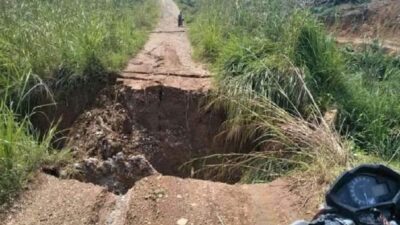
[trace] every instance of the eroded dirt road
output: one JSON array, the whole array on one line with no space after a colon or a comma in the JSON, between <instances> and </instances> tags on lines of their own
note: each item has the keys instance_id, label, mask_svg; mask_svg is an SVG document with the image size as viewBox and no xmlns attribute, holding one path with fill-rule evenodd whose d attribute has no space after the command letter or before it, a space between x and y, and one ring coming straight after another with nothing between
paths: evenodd
<instances>
[{"instance_id":1,"label":"eroded dirt road","mask_svg":"<svg viewBox=\"0 0 400 225\"><path fill-rule=\"evenodd\" d=\"M314 208L306 207L304 201L293 193L285 180L278 180L268 184L244 185L230 185L223 183L160 175L177 172L171 167L185 159L187 151L207 151L211 147L204 136L211 135L209 123L214 127L217 123L209 117L198 113L195 106L198 102L192 100L193 96L204 95L211 87L211 79L207 71L200 65L194 62L191 57L192 51L185 29L176 27L179 10L172 0L161 0L162 16L159 24L142 51L130 61L120 78L124 85L123 89L132 89L129 95L118 93L114 96L123 95L122 100L129 103L126 107L121 103L111 103L106 108L102 105L84 114L73 128L73 146L82 157L93 157L97 160L108 160L122 152L129 157L138 153L145 155L156 169L160 172L133 182L134 186L125 193L118 195L101 186L72 180L64 180L41 173L36 177L36 181L15 204L0 224L15 225L74 225L87 224L116 225L264 225L288 224L296 219L311 217L306 208L313 212ZM132 169L128 163L124 169ZM100 185L108 182L103 180Z\"/></svg>"},{"instance_id":2,"label":"eroded dirt road","mask_svg":"<svg viewBox=\"0 0 400 225\"><path fill-rule=\"evenodd\" d=\"M129 61L127 68L123 72L122 76L126 78L123 80L125 84L135 89L144 89L151 86L161 85L186 90L208 90L211 86L211 81L208 72L199 64L194 62L192 58L192 49L184 28L177 27L177 17L179 10L176 4L170 0L160 0L162 7L162 14L158 25L151 35L143 50L133 59Z\"/></svg>"}]
</instances>

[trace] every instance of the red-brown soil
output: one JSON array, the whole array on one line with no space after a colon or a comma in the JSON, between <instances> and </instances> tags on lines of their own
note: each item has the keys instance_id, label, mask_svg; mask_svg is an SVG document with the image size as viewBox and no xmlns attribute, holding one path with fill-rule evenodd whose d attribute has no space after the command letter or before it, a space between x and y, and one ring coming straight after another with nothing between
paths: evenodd
<instances>
[{"instance_id":1,"label":"red-brown soil","mask_svg":"<svg viewBox=\"0 0 400 225\"><path fill-rule=\"evenodd\" d=\"M371 44L374 40L378 39L382 44L384 49L389 53L398 53L400 49L399 39L400 31L400 1L396 0L372 0L368 3L360 4L343 4L338 7L337 10L339 17L336 24L332 28L338 38L338 42L343 44L348 43L358 46L367 44Z\"/></svg>"},{"instance_id":2,"label":"red-brown soil","mask_svg":"<svg viewBox=\"0 0 400 225\"><path fill-rule=\"evenodd\" d=\"M8 214L3 224L12 225L90 225L98 224L111 225L138 225L147 224L174 225L181 221L188 221L182 224L227 225L262 225L269 224L273 225L286 224L300 218L310 217L303 205L302 200L291 193L285 180L278 180L268 184L244 185L230 185L222 183L188 179L157 175L148 177L141 180L126 195L116 195L99 186L79 182L75 180L61 180L51 176L41 174L36 177L38 183L30 190L26 191L21 199L15 203L13 208Z\"/></svg>"}]
</instances>

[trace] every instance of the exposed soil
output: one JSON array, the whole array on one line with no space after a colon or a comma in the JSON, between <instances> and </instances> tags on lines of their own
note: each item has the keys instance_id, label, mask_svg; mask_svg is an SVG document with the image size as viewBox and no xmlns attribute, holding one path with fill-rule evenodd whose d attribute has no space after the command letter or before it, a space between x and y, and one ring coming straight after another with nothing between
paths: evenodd
<instances>
[{"instance_id":1,"label":"exposed soil","mask_svg":"<svg viewBox=\"0 0 400 225\"><path fill-rule=\"evenodd\" d=\"M91 168L98 168L93 163L99 164L121 152L127 157L138 155L143 155L157 171L165 175L170 175L188 178L191 174L190 168L180 168L183 164L191 159L223 151L223 146L215 138L224 119L224 114L220 112L205 111L202 105L211 87L211 79L206 70L199 64L194 62L191 57L192 50L184 28L177 28L176 17L179 13L177 6L170 0L163 1L162 16L157 28L151 35L143 50L136 57L129 61L127 66L122 73L119 80L124 85L118 85L107 89L100 93L93 108L82 115L71 128L69 146L76 152L76 158L84 161L74 167L81 172L73 177L80 180L105 185L112 191L121 192L128 191L127 186L119 182L105 182L102 176L98 176L98 172L93 173ZM133 185L139 179L135 178L125 182ZM148 173L138 173L134 176L139 178ZM124 177L113 173L106 177ZM233 180L223 180L232 184Z\"/></svg>"},{"instance_id":2,"label":"exposed soil","mask_svg":"<svg viewBox=\"0 0 400 225\"><path fill-rule=\"evenodd\" d=\"M140 181L128 192L124 195L116 195L98 186L73 180L61 180L51 176L42 174L36 177L38 184L30 190L26 191L21 200L15 204L13 209L9 213L4 224L9 225L92 225L96 224L109 225L138 225L147 224L174 225L178 224L225 225L262 225L269 224L274 225L287 224L299 218L309 218L312 214L306 214L308 207L304 208L304 202L290 192L286 181L278 180L268 184L248 185L229 185L221 183L164 176L151 176Z\"/></svg>"},{"instance_id":3,"label":"exposed soil","mask_svg":"<svg viewBox=\"0 0 400 225\"><path fill-rule=\"evenodd\" d=\"M382 42L383 48L389 53L398 53L400 49L399 41L400 29L400 1L396 0L370 0L372 1L360 4L353 4L349 3L338 5L326 18L327 22L332 25L333 30L338 37L338 43L348 43L358 46L372 43L373 40L378 39Z\"/></svg>"},{"instance_id":4,"label":"exposed soil","mask_svg":"<svg viewBox=\"0 0 400 225\"><path fill-rule=\"evenodd\" d=\"M92 159L76 165L82 173L75 176L78 180L88 181L99 184L105 184L103 176L94 175L93 170L87 171L87 168L92 168L93 161L97 164L121 153L128 157L143 155L157 171L165 175L184 177L190 177L190 170L180 168L183 164L193 158L212 154L223 150L222 144L215 138L224 119L224 114L203 110L201 102L206 93L184 90L170 87L160 86L149 87L145 90L135 90L125 86L115 86L102 92L97 100L98 104L93 109L86 112L79 118L71 129L69 145L74 151L76 159ZM110 190L127 191L127 187L116 188L113 182L107 182ZM138 172L137 178L152 174ZM133 186L135 179L131 178L129 182Z\"/></svg>"},{"instance_id":5,"label":"exposed soil","mask_svg":"<svg viewBox=\"0 0 400 225\"><path fill-rule=\"evenodd\" d=\"M134 58L130 60L122 75L125 79L121 79L125 84L133 89L140 90L146 89L150 87L159 85L176 88L183 90L208 91L211 87L211 80L209 74L202 65L194 62L192 58L192 49L184 28L177 26L177 17L179 10L175 3L169 0L161 0L163 7L160 22L155 30L151 35L143 50Z\"/></svg>"},{"instance_id":6,"label":"exposed soil","mask_svg":"<svg viewBox=\"0 0 400 225\"><path fill-rule=\"evenodd\" d=\"M194 62L191 57L191 47L184 28L177 28L176 19L179 11L173 0L160 0L162 11L161 21L141 53L131 60L118 80L122 83L104 90L97 96L96 102L91 109L82 114L71 128L68 143L73 150L77 163L71 166L76 172L69 176L65 171L48 170L54 175L69 179L62 179L43 174L36 176L37 180L8 213L5 224L42 224L46 225L69 224L73 225L84 224L125 225L131 224L190 225L198 224L221 225L236 225L287 224L297 219L311 217L316 210L315 200L310 204L305 204L302 198L292 192L287 180L277 180L268 184L246 185L234 185L206 180L193 180L191 171L179 167L192 158L224 151L223 145L216 137L225 115L221 112L205 111L201 104L211 88L211 78L207 71L200 65ZM223 182L234 183L232 179Z\"/></svg>"}]
</instances>

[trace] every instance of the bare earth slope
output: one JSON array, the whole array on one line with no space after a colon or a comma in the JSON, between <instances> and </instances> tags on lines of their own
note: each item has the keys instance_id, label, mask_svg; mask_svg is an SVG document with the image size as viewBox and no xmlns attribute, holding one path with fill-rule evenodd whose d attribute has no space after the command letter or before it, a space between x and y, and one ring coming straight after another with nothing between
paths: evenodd
<instances>
[{"instance_id":1,"label":"bare earth slope","mask_svg":"<svg viewBox=\"0 0 400 225\"><path fill-rule=\"evenodd\" d=\"M157 175L144 178L139 181L125 195L116 195L99 186L72 180L63 180L43 174L36 176L37 182L25 192L21 198L8 213L5 221L0 221L1 224L12 225L62 225L96 224L107 225L141 225L145 224L164 225L246 225L287 224L296 219L308 217L305 213L304 204L296 195L291 192L287 182L283 180L278 180L268 184L246 185L230 185L222 183ZM191 91L208 91L211 87L211 79L205 69L194 62L191 57L191 46L184 29L176 26L176 19L179 11L173 0L160 0L162 7L162 16L159 24L141 53L131 60L121 76L121 80L128 88L145 92L147 88L155 86L162 86Z\"/></svg>"}]
</instances>

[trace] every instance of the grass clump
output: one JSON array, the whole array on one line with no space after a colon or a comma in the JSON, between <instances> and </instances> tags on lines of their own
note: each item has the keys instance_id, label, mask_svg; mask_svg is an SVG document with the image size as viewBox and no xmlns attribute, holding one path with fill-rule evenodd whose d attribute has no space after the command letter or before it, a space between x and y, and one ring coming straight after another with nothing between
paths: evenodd
<instances>
[{"instance_id":1,"label":"grass clump","mask_svg":"<svg viewBox=\"0 0 400 225\"><path fill-rule=\"evenodd\" d=\"M38 78L31 78L32 74L26 73L21 82L26 82L21 86L12 86L14 85L5 86L0 101L0 206L2 206L18 194L18 193L25 185L33 173L44 164L60 164L68 162L70 158L70 153L66 150L53 150L52 143L56 130L54 126L48 130L45 134L40 134L36 132L30 121L30 117L35 113L24 115L17 113L23 105L24 99L28 97L33 90L44 85ZM37 81L33 88L27 88L32 80ZM8 82L3 79L4 83L14 84L12 81ZM10 93L14 95L10 97L6 95ZM4 64L2 68L7 68Z\"/></svg>"},{"instance_id":2,"label":"grass clump","mask_svg":"<svg viewBox=\"0 0 400 225\"><path fill-rule=\"evenodd\" d=\"M212 108L222 109L227 112L227 118L223 126L223 131L220 135L224 138L229 145L228 149L229 153L212 155L190 161L185 166L193 166L196 175L217 180L230 180L234 182L255 183L270 181L284 175L290 175L294 170L306 173L309 179L318 180L320 184L327 184L352 162L352 157L349 151L350 147L317 113L307 119L302 118L300 114L292 114L277 105L267 97L261 96L250 89L239 94L230 91L235 88L229 85L237 85L233 82L218 90L210 104ZM317 193L323 193L319 189ZM317 107L314 112L318 111Z\"/></svg>"},{"instance_id":3,"label":"grass clump","mask_svg":"<svg viewBox=\"0 0 400 225\"><path fill-rule=\"evenodd\" d=\"M345 70L340 51L336 47L334 40L326 35L322 25L308 13L296 10L296 2L270 0L265 3L261 1L239 1L224 4L205 0L200 8L191 28L193 32L191 36L194 43L201 52L200 56L210 62L216 73L215 81L218 88L213 104L227 112L228 116L224 126L225 130L224 135L230 146L239 146L231 151L236 153L211 156L191 162L201 164L199 172L208 174L217 178L230 177L236 180L239 173L241 182L264 182L288 173L295 169L302 169L315 172L316 177L333 177L330 168L342 168L348 165L350 157L349 148L345 146L335 130L324 121L323 115L334 101L333 95L343 87L342 75ZM215 54L209 54L207 43L196 40L213 40ZM215 16L221 14L218 7L224 7L222 18ZM194 32L199 29L207 32Z\"/></svg>"},{"instance_id":4,"label":"grass clump","mask_svg":"<svg viewBox=\"0 0 400 225\"><path fill-rule=\"evenodd\" d=\"M38 135L34 135L31 133L32 127L29 121L29 117L18 118L11 109L3 104L0 104L0 159L0 205L2 205L23 188L33 171L39 168L44 163L55 163L54 160L58 160L51 149L51 140L54 133L54 129L50 130L47 134L40 139Z\"/></svg>"},{"instance_id":5,"label":"grass clump","mask_svg":"<svg viewBox=\"0 0 400 225\"><path fill-rule=\"evenodd\" d=\"M218 89L216 99L222 98L221 103L228 114L226 134L235 141L241 141L233 146L241 146L241 152L223 156L217 156L218 160L207 158L210 166L220 169L210 174L239 174L246 182L261 181L287 173L294 168L306 168L319 176L333 178L330 168L335 168L339 171L351 163L351 149L361 149L370 154L388 158L397 157L400 145L398 120L398 64L397 57L391 57L376 49L367 49L361 52L351 51L342 51L337 46L334 39L327 34L323 25L310 13L298 10L302 6L290 0L280 1L222 1L202 0L197 4L193 21L190 25L191 37L199 56L209 62L216 75L215 82ZM325 122L324 115L332 109L338 109L338 121L333 127ZM285 133L285 123L298 137L291 133ZM350 141L339 138L337 130ZM205 163L203 168L210 168ZM306 165L317 165L310 168Z\"/></svg>"}]
</instances>

